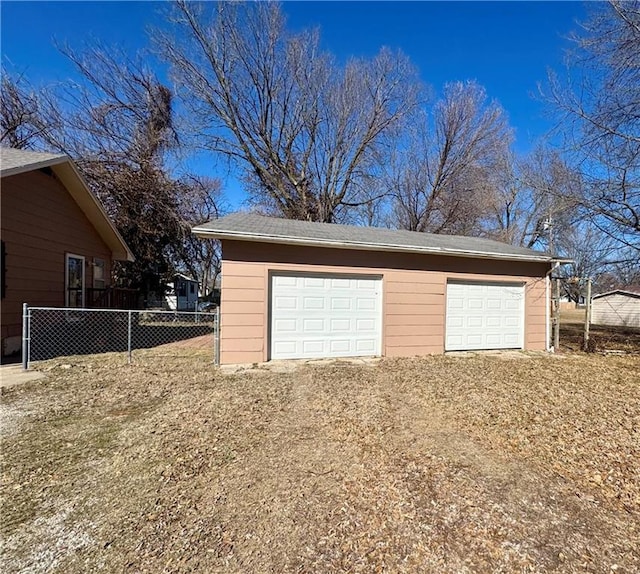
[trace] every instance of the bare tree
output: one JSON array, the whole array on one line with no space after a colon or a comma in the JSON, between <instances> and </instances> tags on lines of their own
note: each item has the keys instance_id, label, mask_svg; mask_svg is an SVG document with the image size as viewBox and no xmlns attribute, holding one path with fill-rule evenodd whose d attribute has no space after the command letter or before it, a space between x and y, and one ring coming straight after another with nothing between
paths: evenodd
<instances>
[{"instance_id":1,"label":"bare tree","mask_svg":"<svg viewBox=\"0 0 640 574\"><path fill-rule=\"evenodd\" d=\"M560 267L558 273L561 279L561 286L564 294L576 303L580 303L582 298L586 296L586 288L588 279L593 279L598 286L600 276L612 269L610 262L616 251L616 246L614 241L587 222L582 222L565 228L558 240L558 247L563 256L571 261Z\"/></svg>"},{"instance_id":2,"label":"bare tree","mask_svg":"<svg viewBox=\"0 0 640 574\"><path fill-rule=\"evenodd\" d=\"M173 76L196 123L200 144L210 151L236 161L244 172L255 204L290 218L330 222L340 218L343 211L369 200L356 192L358 184L392 128L398 125L416 105L418 90L413 69L405 57L383 49L373 60L352 59L342 67L320 50L318 31L289 32L279 5L271 2L247 3L217 2L212 14L204 12L212 5L195 5L179 0L174 13L175 31L155 34L164 58L172 65Z\"/></svg>"},{"instance_id":3,"label":"bare tree","mask_svg":"<svg viewBox=\"0 0 640 574\"><path fill-rule=\"evenodd\" d=\"M486 231L488 235L506 242L532 248L540 248L555 254L560 250L559 245L563 236L580 218L574 197L582 188L582 177L566 163L559 152L539 145L528 156L518 157L511 155L505 156L505 161L494 170L492 215L486 220Z\"/></svg>"},{"instance_id":4,"label":"bare tree","mask_svg":"<svg viewBox=\"0 0 640 574\"><path fill-rule=\"evenodd\" d=\"M81 82L62 86L57 95L64 114L64 122L48 133L49 146L68 154L74 159L94 193L101 199L112 219L135 255L135 261L117 266L116 275L119 284L140 289L144 295L162 290L162 281L177 270L189 270L200 263L188 258L202 256L216 262L205 250L201 252L191 246L192 240L189 223L198 223L198 210L205 210L209 217L215 214L215 202L219 196L219 183L210 181L205 185L194 178L175 176L173 167L178 139L173 123L173 94L140 59L132 59L114 50L95 45L88 50L77 52L65 47L61 50L74 63L82 78Z\"/></svg>"},{"instance_id":5,"label":"bare tree","mask_svg":"<svg viewBox=\"0 0 640 574\"><path fill-rule=\"evenodd\" d=\"M23 149L42 147L47 140L52 129L59 127L61 120L57 109L50 98L48 92L42 90L36 91L28 82L24 75L13 75L4 67L0 72L2 76L0 92L0 145L8 147Z\"/></svg>"},{"instance_id":6,"label":"bare tree","mask_svg":"<svg viewBox=\"0 0 640 574\"><path fill-rule=\"evenodd\" d=\"M181 217L183 237L181 242L177 243L174 251L175 267L183 270L190 276L198 279L202 296L210 295L221 267L221 251L219 241L205 240L195 237L191 232L191 228L216 218L220 217L223 204L220 180L216 179L189 176L181 179L180 184L182 189L180 193L181 200L179 211Z\"/></svg>"},{"instance_id":7,"label":"bare tree","mask_svg":"<svg viewBox=\"0 0 640 574\"><path fill-rule=\"evenodd\" d=\"M443 96L431 110L423 111L416 122L404 148L401 143L387 176L388 185L393 197L394 224L404 229L442 233L478 233L478 224L488 207L488 201L492 192L491 174L507 152L512 137L503 109L494 102L488 102L483 88L474 82L456 82L445 87Z\"/></svg>"},{"instance_id":8,"label":"bare tree","mask_svg":"<svg viewBox=\"0 0 640 574\"><path fill-rule=\"evenodd\" d=\"M575 196L585 217L602 232L635 249L640 249L640 0L612 0L605 4L597 4L589 21L584 24L581 33L573 36L577 48L570 54L568 75L563 80L553 73L550 77L549 92L546 96L560 116L559 131L566 136L566 151L583 173L584 187Z\"/></svg>"}]
</instances>

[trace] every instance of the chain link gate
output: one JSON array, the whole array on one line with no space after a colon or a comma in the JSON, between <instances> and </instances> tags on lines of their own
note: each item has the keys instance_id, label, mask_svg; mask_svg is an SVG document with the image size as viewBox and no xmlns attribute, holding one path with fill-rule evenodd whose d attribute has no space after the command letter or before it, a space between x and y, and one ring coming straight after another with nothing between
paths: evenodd
<instances>
[{"instance_id":1,"label":"chain link gate","mask_svg":"<svg viewBox=\"0 0 640 574\"><path fill-rule=\"evenodd\" d=\"M126 353L128 363L132 362L135 351L147 350L147 354L159 351L164 355L180 356L187 349L210 351L214 363L219 364L220 347L219 332L219 307L214 313L143 310L84 309L74 308L33 307L23 304L22 365L27 370L32 362L66 356L108 353Z\"/></svg>"}]
</instances>

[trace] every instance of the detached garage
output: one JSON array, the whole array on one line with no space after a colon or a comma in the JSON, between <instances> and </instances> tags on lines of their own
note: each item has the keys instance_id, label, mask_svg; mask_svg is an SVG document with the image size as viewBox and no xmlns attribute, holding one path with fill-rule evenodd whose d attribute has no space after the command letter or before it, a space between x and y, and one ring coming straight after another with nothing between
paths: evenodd
<instances>
[{"instance_id":1,"label":"detached garage","mask_svg":"<svg viewBox=\"0 0 640 574\"><path fill-rule=\"evenodd\" d=\"M554 261L546 254L485 239L287 220L237 213L192 229L197 236L222 240L221 337L221 364L249 363L280 359L374 356L409 356L464 350L503 349L545 350L548 342L548 276Z\"/></svg>"}]
</instances>

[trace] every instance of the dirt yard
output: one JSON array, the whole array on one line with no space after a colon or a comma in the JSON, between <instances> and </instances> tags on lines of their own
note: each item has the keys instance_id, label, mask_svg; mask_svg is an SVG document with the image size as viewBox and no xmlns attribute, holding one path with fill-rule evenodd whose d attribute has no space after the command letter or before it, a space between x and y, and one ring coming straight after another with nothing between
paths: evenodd
<instances>
[{"instance_id":1,"label":"dirt yard","mask_svg":"<svg viewBox=\"0 0 640 574\"><path fill-rule=\"evenodd\" d=\"M591 349L597 352L631 352L640 354L640 330L628 328L610 328L591 324L590 329ZM583 349L585 312L583 308L562 311L560 319L561 326L560 331L561 337L560 352L567 352L579 351Z\"/></svg>"},{"instance_id":2,"label":"dirt yard","mask_svg":"<svg viewBox=\"0 0 640 574\"><path fill-rule=\"evenodd\" d=\"M146 572L452 572L640 572L640 357L587 355L506 359L495 356L386 360L366 366L343 363L304 366L292 372L253 371L224 376L211 367L209 352L190 351L192 356L123 364L120 356L90 356L43 363L47 379L5 390L1 398L2 442L2 572Z\"/></svg>"}]
</instances>

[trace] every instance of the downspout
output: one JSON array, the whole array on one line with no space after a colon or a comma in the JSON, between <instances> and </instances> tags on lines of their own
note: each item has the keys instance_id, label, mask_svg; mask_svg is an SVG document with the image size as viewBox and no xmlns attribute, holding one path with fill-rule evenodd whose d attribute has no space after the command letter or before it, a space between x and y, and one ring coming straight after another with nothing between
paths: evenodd
<instances>
[{"instance_id":1,"label":"downspout","mask_svg":"<svg viewBox=\"0 0 640 574\"><path fill-rule=\"evenodd\" d=\"M546 327L545 331L546 337L546 352L556 352L550 340L551 332L551 319L550 314L551 306L550 277L553 273L560 265L560 261L554 261L550 270L546 273L545 278L546 301L545 314L546 321L545 322Z\"/></svg>"}]
</instances>

